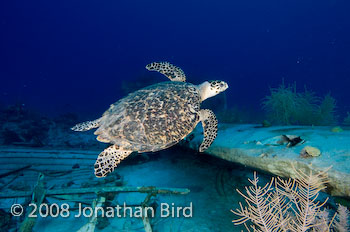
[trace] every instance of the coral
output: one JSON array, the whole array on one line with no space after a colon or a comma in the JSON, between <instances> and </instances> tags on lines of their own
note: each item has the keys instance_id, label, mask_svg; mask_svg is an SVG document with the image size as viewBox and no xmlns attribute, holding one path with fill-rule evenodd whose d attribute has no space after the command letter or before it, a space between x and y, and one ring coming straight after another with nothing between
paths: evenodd
<instances>
[{"instance_id":1,"label":"coral","mask_svg":"<svg viewBox=\"0 0 350 232\"><path fill-rule=\"evenodd\" d=\"M282 207L278 208L274 206L274 196L271 192L273 191L273 187L274 179L263 187L258 186L259 179L254 171L254 179L252 180L248 179L252 186L246 187L246 191L247 195L244 194L238 190L237 190L239 194L245 198L248 207L243 208L242 204L240 202L240 209L237 209L237 211L231 211L235 214L241 218L232 221L237 225L238 224L246 223L249 219L259 228L263 231L273 231L279 228L283 228L284 221L279 220L284 218L286 213L286 209ZM253 226L254 230L256 228Z\"/></svg>"},{"instance_id":2,"label":"coral","mask_svg":"<svg viewBox=\"0 0 350 232\"><path fill-rule=\"evenodd\" d=\"M21 104L10 106L0 111L0 145L10 145L36 147L44 147L42 146L51 147L88 148L104 148L96 140L92 132L82 135L73 132L69 129L79 121L80 121L76 115L69 113L61 115L53 119L45 117L31 110L27 109Z\"/></svg>"},{"instance_id":3,"label":"coral","mask_svg":"<svg viewBox=\"0 0 350 232\"><path fill-rule=\"evenodd\" d=\"M267 120L263 120L262 124L263 125L261 126L266 128L267 127L271 127L271 123Z\"/></svg>"},{"instance_id":4,"label":"coral","mask_svg":"<svg viewBox=\"0 0 350 232\"><path fill-rule=\"evenodd\" d=\"M344 132L343 131L343 129L341 127L337 126L335 128L334 126L331 130L331 132L336 133Z\"/></svg>"},{"instance_id":5,"label":"coral","mask_svg":"<svg viewBox=\"0 0 350 232\"><path fill-rule=\"evenodd\" d=\"M320 106L319 107L319 111L317 115L319 116L319 120L318 124L321 125L331 125L335 123L336 123L335 109L336 107L336 100L329 94L327 94L324 98Z\"/></svg>"},{"instance_id":6,"label":"coral","mask_svg":"<svg viewBox=\"0 0 350 232\"><path fill-rule=\"evenodd\" d=\"M300 93L296 93L296 104L297 108L295 109L294 116L294 124L307 125L319 125L320 119L322 117L320 113L320 108L319 106L320 98L317 97L315 93L308 90L307 90L305 86L304 92Z\"/></svg>"},{"instance_id":7,"label":"coral","mask_svg":"<svg viewBox=\"0 0 350 232\"><path fill-rule=\"evenodd\" d=\"M286 86L283 82L278 88L270 88L270 95L264 98L262 104L263 104L263 108L267 113L267 115L271 121L277 124L288 125L294 124L305 125L328 125L336 123L336 118L335 114L336 102L334 98L329 94L324 97L322 101L316 96L314 92L309 91L305 88L304 92L300 93L296 91L296 84Z\"/></svg>"},{"instance_id":8,"label":"coral","mask_svg":"<svg viewBox=\"0 0 350 232\"><path fill-rule=\"evenodd\" d=\"M266 232L275 231L291 231L295 232L308 231L329 231L334 228L341 232L340 228L348 229L348 212L345 207L339 207L338 212L338 218L333 225L336 214L330 219L328 210L323 210L323 206L327 203L328 198L322 202L317 201L320 191L325 189L328 179L327 170L314 174L311 170L309 174L294 169L297 176L295 179L289 179L285 180L278 177L273 179L263 187L258 185L259 179L254 172L254 179L248 181L253 185L245 188L246 195L239 190L237 190L240 195L244 197L247 204L244 208L240 202L240 209L230 210L240 218L233 220L235 225L244 224L249 232L249 227L256 231L262 231Z\"/></svg>"},{"instance_id":9,"label":"coral","mask_svg":"<svg viewBox=\"0 0 350 232\"><path fill-rule=\"evenodd\" d=\"M350 112L347 112L347 117L344 119L343 124L346 126L350 126Z\"/></svg>"},{"instance_id":10,"label":"coral","mask_svg":"<svg viewBox=\"0 0 350 232\"><path fill-rule=\"evenodd\" d=\"M291 124L293 120L297 107L296 102L297 104L297 95L295 89L291 86L285 86L284 83L277 88L278 89L272 88L270 89L271 95L264 98L263 101L263 107L268 113L270 121L287 125Z\"/></svg>"},{"instance_id":11,"label":"coral","mask_svg":"<svg viewBox=\"0 0 350 232\"><path fill-rule=\"evenodd\" d=\"M300 157L304 158L315 157L319 156L321 155L321 151L318 148L310 146L306 146L301 150L300 155Z\"/></svg>"},{"instance_id":12,"label":"coral","mask_svg":"<svg viewBox=\"0 0 350 232\"><path fill-rule=\"evenodd\" d=\"M334 224L337 231L342 232L346 232L350 230L349 223L350 214L348 209L346 207L339 204L337 212L337 218Z\"/></svg>"},{"instance_id":13,"label":"coral","mask_svg":"<svg viewBox=\"0 0 350 232\"><path fill-rule=\"evenodd\" d=\"M32 111L25 109L23 105L19 104L16 104L5 109L0 112L0 119L1 123L0 130L0 134L2 139L2 143L6 145L14 145L37 146L43 146L45 140L47 136L47 132L50 126L50 122L47 118L43 117L36 113Z\"/></svg>"}]
</instances>

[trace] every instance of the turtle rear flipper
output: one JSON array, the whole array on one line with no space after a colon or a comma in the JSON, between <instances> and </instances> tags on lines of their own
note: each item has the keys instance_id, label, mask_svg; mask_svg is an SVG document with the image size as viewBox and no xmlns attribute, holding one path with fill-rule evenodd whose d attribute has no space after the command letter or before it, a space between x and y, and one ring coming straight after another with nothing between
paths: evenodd
<instances>
[{"instance_id":1,"label":"turtle rear flipper","mask_svg":"<svg viewBox=\"0 0 350 232\"><path fill-rule=\"evenodd\" d=\"M152 71L156 71L166 76L172 81L185 82L186 80L186 76L182 69L176 66L175 66L168 62L155 62L148 64L146 67L147 70Z\"/></svg>"},{"instance_id":2,"label":"turtle rear flipper","mask_svg":"<svg viewBox=\"0 0 350 232\"><path fill-rule=\"evenodd\" d=\"M132 153L132 151L130 151L124 150L117 145L111 145L111 146L107 148L99 154L94 166L96 178L97 177L99 178L107 176L110 173L114 171L118 164Z\"/></svg>"},{"instance_id":3,"label":"turtle rear flipper","mask_svg":"<svg viewBox=\"0 0 350 232\"><path fill-rule=\"evenodd\" d=\"M202 143L199 148L199 152L203 152L208 149L215 139L217 135L218 127L218 122L214 113L213 112L213 111L206 109L200 111L200 119L202 123L204 134L204 138Z\"/></svg>"},{"instance_id":4,"label":"turtle rear flipper","mask_svg":"<svg viewBox=\"0 0 350 232\"><path fill-rule=\"evenodd\" d=\"M78 124L71 128L71 130L76 131L85 131L96 128L100 126L101 118L100 118L98 119L97 119L93 121L88 121L81 123Z\"/></svg>"}]
</instances>

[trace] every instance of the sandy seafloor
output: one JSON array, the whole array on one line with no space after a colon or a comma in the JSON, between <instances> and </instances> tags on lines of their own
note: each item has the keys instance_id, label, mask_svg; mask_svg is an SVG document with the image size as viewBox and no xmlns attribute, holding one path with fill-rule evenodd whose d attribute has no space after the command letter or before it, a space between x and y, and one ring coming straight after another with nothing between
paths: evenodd
<instances>
[{"instance_id":1,"label":"sandy seafloor","mask_svg":"<svg viewBox=\"0 0 350 232\"><path fill-rule=\"evenodd\" d=\"M247 178L252 178L254 170L246 166L237 164L206 154L197 152L177 145L169 149L154 153L139 154L135 153L122 162L116 170L107 178L96 178L93 173L93 165L97 156L101 150L96 148L74 149L52 149L34 148L0 147L0 165L2 169L0 174L30 164L30 168L0 179L1 194L4 195L26 191L31 193L36 182L39 172L47 173L45 179L45 189L64 189L109 186L115 184L114 178L121 178L122 186L140 187L145 186L155 186L161 188L187 188L191 191L186 195L157 195L151 202L157 204L156 217L151 220L152 229L156 232L219 231L240 231L245 229L241 226L235 226L231 221L237 217L229 210L239 208L238 202L245 200L236 192L236 188L242 190L249 184ZM58 231L77 231L88 222L88 218L81 217L75 218L77 211L71 210L71 217L67 218L57 217L38 218L33 231L45 232ZM108 218L108 222L103 229L96 228L95 231L144 231L142 220L138 218L115 218ZM348 132L326 135L327 142L321 142L321 147L324 152L315 162L322 159L326 166L336 161L342 163L344 159L335 159L336 155L330 156L328 154L339 154L333 151L334 138L345 138ZM177 218L170 217L160 218L160 203L174 204L176 206L189 206L192 202L193 214L190 218L181 217ZM244 135L249 134L248 138L254 139L249 130L240 130L233 133L227 130L227 137L225 138L223 129L208 153L212 152L222 141L228 141L233 146L235 141L241 146L254 146L243 142L247 140ZM147 194L133 193L120 193L110 202L111 206L122 205L140 205L144 200ZM293 151L299 151L301 146L292 148L275 147L277 154L287 156L292 160L300 159ZM9 199L0 199L0 208L8 212L11 204L24 202L25 198ZM75 208L73 201L60 199L56 197L47 196L44 202L50 205L68 203ZM75 195L75 200L87 202L86 207L96 198L96 194ZM17 231L23 218L16 217L12 219L13 225L9 231ZM261 185L269 181L271 176L258 170ZM318 141L311 133L306 133L308 140L305 145L314 143ZM335 208L334 198L330 198L327 207ZM324 200L328 195L323 192L318 200ZM342 142L348 147L348 142L343 139L337 139L338 143ZM339 166L334 164L336 169L347 165ZM259 160L259 153L254 153ZM267 137L275 137L274 133ZM347 152L347 148L339 156ZM253 132L260 132L257 128ZM237 136L234 141L233 134ZM192 144L196 144L195 138ZM277 159L272 157L271 161ZM197 140L202 137L198 136ZM326 133L325 129L322 133Z\"/></svg>"},{"instance_id":2,"label":"sandy seafloor","mask_svg":"<svg viewBox=\"0 0 350 232\"><path fill-rule=\"evenodd\" d=\"M230 210L238 207L238 199L244 201L236 192L236 188L242 189L248 183L247 178L252 176L252 170L205 154L197 153L177 146L160 152L148 154L150 158L147 162L142 156L132 156L118 168L116 172L121 175L126 186L154 186L166 188L188 188L191 192L186 195L158 195L155 199L158 206L162 203L173 203L177 206L188 206L192 201L193 209L193 218L188 218L161 218L158 210L156 217L150 221L154 231L176 231L180 232L191 231L241 231L242 227L233 225L232 221L235 217ZM38 218L33 231L77 231L89 220L83 217L78 218L72 217L78 213L73 210L70 218ZM96 231L144 231L142 220L138 218L109 218L110 225L101 230L96 227ZM143 201L146 195L137 193L120 193L112 203L112 206L125 203L138 205ZM102 180L93 177L93 165L89 171L83 166L81 172L86 174L86 182ZM62 179L47 179L46 187L53 186L57 187L62 185ZM22 203L21 199L15 201L0 199L0 206L4 207L12 203ZM47 196L46 203L51 204L55 203L60 204L65 202ZM67 177L63 182L75 181L71 177ZM79 187L79 183L75 182L72 187ZM84 182L84 176L80 176L80 181ZM34 180L37 173L32 173ZM17 185L23 184L20 180ZM261 174L262 179L265 174ZM30 175L30 169L27 174Z\"/></svg>"}]
</instances>

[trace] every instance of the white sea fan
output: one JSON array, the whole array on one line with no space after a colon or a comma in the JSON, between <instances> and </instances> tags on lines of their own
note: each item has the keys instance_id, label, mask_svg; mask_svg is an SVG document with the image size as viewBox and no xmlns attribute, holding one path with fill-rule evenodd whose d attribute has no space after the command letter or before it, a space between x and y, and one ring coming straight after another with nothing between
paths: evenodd
<instances>
[{"instance_id":1,"label":"white sea fan","mask_svg":"<svg viewBox=\"0 0 350 232\"><path fill-rule=\"evenodd\" d=\"M337 215L337 219L334 224L335 226L336 231L342 232L346 232L350 231L349 224L349 220L350 216L349 215L349 211L346 207L339 204L338 206Z\"/></svg>"},{"instance_id":2,"label":"white sea fan","mask_svg":"<svg viewBox=\"0 0 350 232\"><path fill-rule=\"evenodd\" d=\"M280 231L303 232L309 231L324 232L330 231L334 217L330 220L329 214L327 210L321 210L328 199L322 202L317 201L318 196L320 191L324 189L328 180L327 170L316 173L312 173L311 168L309 173L304 173L303 171L294 169L297 176L296 179L291 179L272 178L271 182L262 187L257 184L259 180L255 172L253 179L248 181L253 185L245 188L245 194L237 190L240 195L244 197L247 205L244 207L240 202L240 209L230 210L240 218L233 220L235 225L244 224L248 232L250 227L253 231L276 232ZM342 231L347 231L347 219L348 214L344 208L340 208L340 213L344 216L339 216L339 228L346 228Z\"/></svg>"}]
</instances>

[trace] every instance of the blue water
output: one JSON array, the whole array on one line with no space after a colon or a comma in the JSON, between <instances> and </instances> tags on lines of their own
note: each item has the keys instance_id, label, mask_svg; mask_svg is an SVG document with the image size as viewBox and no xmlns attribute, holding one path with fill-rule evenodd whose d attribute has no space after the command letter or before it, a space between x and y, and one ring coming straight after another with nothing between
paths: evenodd
<instances>
[{"instance_id":1,"label":"blue water","mask_svg":"<svg viewBox=\"0 0 350 232\"><path fill-rule=\"evenodd\" d=\"M267 116L262 107L262 99L270 93L270 87L277 87L283 82L287 86L296 84L298 93L304 91L305 87L321 98L330 92L337 104L336 112L330 112L324 120L333 126L340 125L339 132L348 131L350 122L342 123L350 109L350 0L179 0L173 1L147 0L35 0L11 0L0 2L0 188L3 193L0 197L0 231L17 231L23 218L9 216L9 209L12 203L23 203L25 199L14 196L9 200L3 199L7 192L14 193L30 192L36 184L38 173L45 173L46 188L61 189L106 186L120 182L124 186L159 186L191 189L191 194L171 200L186 202L194 201L198 213L189 220L168 220L155 225L158 231L170 231L162 228L171 227L171 231L185 231L195 225L198 231L240 231L244 228L234 227L231 222L234 216L229 210L238 207L238 201L244 201L235 191L249 184L246 178L253 178L251 167L224 162L204 154L198 154L196 150L185 150L179 146L153 154L133 155L105 180L94 178L94 158L109 145L97 142L92 131L79 133L69 130L75 123L99 118L108 107L127 93L125 86L135 87L168 80L163 75L145 70L146 65L155 61L168 61L184 70L188 82L199 84L206 80L220 79L228 83L230 87L224 93L205 102L205 108L213 109L219 119L233 117L232 122L261 123ZM36 224L36 231L67 231L67 227L75 231L87 222L82 220L60 221L40 218ZM349 151L327 142L328 136L319 141L323 157L335 158L333 147L338 148L344 163L348 162ZM117 231L126 225L141 227L131 231L144 231L141 221L134 225L127 221L112 220L105 231ZM246 145L249 149L261 141L238 136L235 142ZM124 200L131 204L143 201L145 196L140 196ZM347 140L346 133L333 134L342 143ZM320 115L305 115L301 119L314 119L311 124L318 120ZM300 118L286 118L288 122L302 124ZM274 133L299 133L296 130L285 131L281 128ZM265 130L256 126L248 126L252 131ZM260 173L264 183L271 177ZM263 159L270 154L253 154ZM298 150L293 157L288 159L300 159ZM331 198L330 203L334 210L336 201ZM264 134L259 140L263 141L276 138L266 138ZM322 131L323 135L332 132L327 128ZM45 198L49 204L58 200ZM161 197L158 202L170 200ZM219 130L228 129L220 125ZM275 158L279 153L270 156Z\"/></svg>"},{"instance_id":2,"label":"blue water","mask_svg":"<svg viewBox=\"0 0 350 232\"><path fill-rule=\"evenodd\" d=\"M347 0L289 0L211 1L207 0L147 1L73 1L69 0L53 1L2 1L0 8L0 102L1 106L18 103L50 115L55 115L66 112L74 112L85 118L96 118L112 103L123 96L120 88L122 80L136 81L141 77L147 76L155 81L165 81L164 77L155 73L150 74L143 66L153 61L169 61L184 69L189 82L198 83L208 79L221 79L227 81L230 87L226 94L230 105L235 106L247 107L254 111L261 111L261 99L269 93L269 87L277 87L284 79L286 83L297 83L297 87L301 90L306 86L321 96L329 92L337 101L339 114L343 115L349 110L350 88L350 16L348 15L350 4Z\"/></svg>"}]
</instances>

